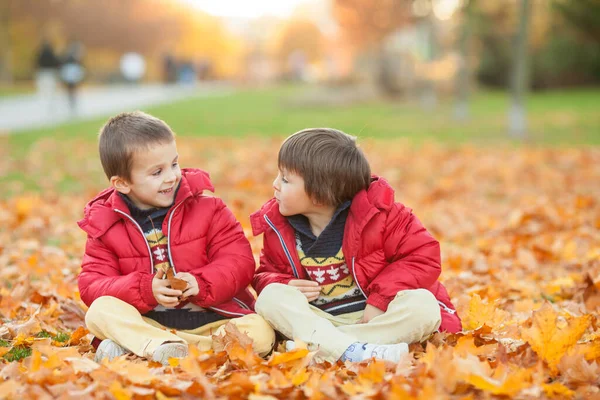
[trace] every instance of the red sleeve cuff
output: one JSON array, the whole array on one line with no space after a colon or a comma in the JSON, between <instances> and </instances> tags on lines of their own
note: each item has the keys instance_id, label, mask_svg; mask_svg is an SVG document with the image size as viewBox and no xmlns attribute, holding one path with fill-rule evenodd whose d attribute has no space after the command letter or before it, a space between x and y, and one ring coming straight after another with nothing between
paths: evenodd
<instances>
[{"instance_id":1,"label":"red sleeve cuff","mask_svg":"<svg viewBox=\"0 0 600 400\"><path fill-rule=\"evenodd\" d=\"M149 311L155 308L158 304L158 303L154 296L152 289L152 281L155 275L149 274L143 275L140 281L140 290L142 301L146 304Z\"/></svg>"},{"instance_id":2,"label":"red sleeve cuff","mask_svg":"<svg viewBox=\"0 0 600 400\"><path fill-rule=\"evenodd\" d=\"M392 299L385 297L382 296L377 293L371 293L368 298L367 300L367 304L374 306L383 311L387 311L388 306Z\"/></svg>"}]
</instances>

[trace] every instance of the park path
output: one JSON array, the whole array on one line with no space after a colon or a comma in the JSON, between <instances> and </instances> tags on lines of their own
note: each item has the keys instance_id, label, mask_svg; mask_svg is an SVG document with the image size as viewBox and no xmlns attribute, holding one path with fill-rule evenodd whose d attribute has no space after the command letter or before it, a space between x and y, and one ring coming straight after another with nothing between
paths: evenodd
<instances>
[{"instance_id":1,"label":"park path","mask_svg":"<svg viewBox=\"0 0 600 400\"><path fill-rule=\"evenodd\" d=\"M87 88L79 92L77 112L73 115L68 104L66 92L58 90L51 104L45 103L35 94L13 96L0 98L0 134L17 133L23 130L41 127L48 127L75 120L83 120L112 114L125 111L131 111L144 107L167 103L186 98L222 95L230 91L230 87L226 84L205 82L194 85L171 85L153 84L108 86L93 88Z\"/></svg>"}]
</instances>

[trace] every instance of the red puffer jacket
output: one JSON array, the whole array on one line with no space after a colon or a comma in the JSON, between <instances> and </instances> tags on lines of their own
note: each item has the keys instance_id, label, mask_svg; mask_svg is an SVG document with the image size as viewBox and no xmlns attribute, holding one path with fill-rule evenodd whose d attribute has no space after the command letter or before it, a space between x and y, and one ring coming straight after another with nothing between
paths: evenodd
<instances>
[{"instance_id":1,"label":"red puffer jacket","mask_svg":"<svg viewBox=\"0 0 600 400\"><path fill-rule=\"evenodd\" d=\"M441 272L439 243L425 229L410 209L394 201L394 191L385 179L374 177L368 191L362 190L353 198L345 228L342 248L356 282L367 299L367 303L385 311L398 292L404 290L424 288L432 292L440 304L442 319L440 331L457 332L461 330L461 322L452 304L445 288L438 280ZM255 236L264 233L264 248L261 253L260 264L253 281L254 287L259 294L269 283L287 283L293 279L309 279L301 265L295 246L294 229L280 213L276 200L272 199L250 218Z\"/></svg>"},{"instance_id":2,"label":"red puffer jacket","mask_svg":"<svg viewBox=\"0 0 600 400\"><path fill-rule=\"evenodd\" d=\"M255 263L250 246L239 223L221 199L203 195L204 190L215 191L207 173L201 170L184 169L175 201L165 218L162 227L168 238L168 253L169 259L176 272L188 272L196 277L201 292L188 300L204 308L209 308L225 316L232 317L253 313L254 298L248 288L255 269ZM153 265L149 247L140 227L131 216L127 205L114 189L110 188L102 192L85 207L85 218L77 223L88 235L81 273L77 279L81 298L88 307L97 297L112 296L131 304L143 314L155 308L158 304L152 293Z\"/></svg>"}]
</instances>

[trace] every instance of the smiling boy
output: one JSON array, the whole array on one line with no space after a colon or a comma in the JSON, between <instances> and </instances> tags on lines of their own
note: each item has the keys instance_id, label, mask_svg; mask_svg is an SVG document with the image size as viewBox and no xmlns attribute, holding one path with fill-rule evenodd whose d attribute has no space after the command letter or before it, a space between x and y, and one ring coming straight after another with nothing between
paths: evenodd
<instances>
[{"instance_id":1,"label":"smiling boy","mask_svg":"<svg viewBox=\"0 0 600 400\"><path fill-rule=\"evenodd\" d=\"M89 308L86 317L86 326L101 342L96 353L96 361L131 353L166 364L171 357L186 357L189 342L206 351L212 347L212 334L220 334L229 320L254 340L254 350L260 354L268 354L274 342L274 332L264 320L253 312L254 298L248 289L255 266L250 246L239 223L219 198L205 195L204 190L215 191L207 173L197 169L180 169L174 133L164 121L141 112L120 114L110 119L100 131L99 150L102 165L111 186L87 204L80 226L88 235L78 283L81 299ZM186 284L182 290L174 289L165 275L172 272Z\"/></svg>"}]
</instances>

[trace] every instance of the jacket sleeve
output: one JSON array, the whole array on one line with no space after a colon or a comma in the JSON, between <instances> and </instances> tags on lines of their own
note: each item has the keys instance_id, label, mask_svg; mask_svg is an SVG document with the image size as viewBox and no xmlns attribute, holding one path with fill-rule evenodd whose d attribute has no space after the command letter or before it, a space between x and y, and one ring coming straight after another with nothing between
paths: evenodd
<instances>
[{"instance_id":1,"label":"jacket sleeve","mask_svg":"<svg viewBox=\"0 0 600 400\"><path fill-rule=\"evenodd\" d=\"M215 210L212 214L212 220L207 231L207 249L208 264L194 268L190 273L196 277L199 285L199 294L190 299L194 303L202 307L212 307L232 299L236 294L250 285L255 268L255 262L249 242L245 236L242 227L233 214L226 206L221 199L215 198Z\"/></svg>"},{"instance_id":2,"label":"jacket sleeve","mask_svg":"<svg viewBox=\"0 0 600 400\"><path fill-rule=\"evenodd\" d=\"M441 262L439 242L426 230L411 210L398 203L396 203L388 215L384 235L384 252L386 260L389 263L368 286L369 295L367 303L385 311L398 292L406 290L431 287L437 280L441 273Z\"/></svg>"},{"instance_id":3,"label":"jacket sleeve","mask_svg":"<svg viewBox=\"0 0 600 400\"><path fill-rule=\"evenodd\" d=\"M152 292L152 284L153 274L134 272L126 275L122 275L116 255L105 246L100 239L95 239L88 237L82 264L82 269L78 277L78 285L82 301L88 306L96 299L103 296L112 296L132 305L143 314L153 309L158 304Z\"/></svg>"},{"instance_id":4,"label":"jacket sleeve","mask_svg":"<svg viewBox=\"0 0 600 400\"><path fill-rule=\"evenodd\" d=\"M267 236L269 233L265 232L263 236L263 242L264 246L260 255L260 265L254 276L253 283L253 287L259 295L268 284L275 283L288 284L290 280L297 279L293 274L290 267L286 265L279 265L274 262L272 258L273 254L273 250Z\"/></svg>"}]
</instances>

